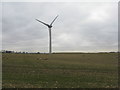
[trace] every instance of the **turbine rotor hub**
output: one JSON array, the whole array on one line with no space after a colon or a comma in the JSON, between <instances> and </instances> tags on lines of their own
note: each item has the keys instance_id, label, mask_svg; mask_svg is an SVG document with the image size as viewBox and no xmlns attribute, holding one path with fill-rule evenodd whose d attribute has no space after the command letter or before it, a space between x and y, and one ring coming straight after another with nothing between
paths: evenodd
<instances>
[{"instance_id":1,"label":"turbine rotor hub","mask_svg":"<svg viewBox=\"0 0 120 90\"><path fill-rule=\"evenodd\" d=\"M52 26L50 25L47 27L52 28Z\"/></svg>"}]
</instances>

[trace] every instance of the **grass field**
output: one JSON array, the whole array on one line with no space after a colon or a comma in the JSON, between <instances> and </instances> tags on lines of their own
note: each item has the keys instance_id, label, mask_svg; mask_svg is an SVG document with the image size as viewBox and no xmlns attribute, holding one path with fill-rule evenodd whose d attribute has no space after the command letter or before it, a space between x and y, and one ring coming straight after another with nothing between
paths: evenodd
<instances>
[{"instance_id":1,"label":"grass field","mask_svg":"<svg viewBox=\"0 0 120 90\"><path fill-rule=\"evenodd\" d=\"M54 54L50 55L40 54L9 54L5 53L7 54L2 54L2 70L3 68L2 75L3 75L2 79L3 79L2 83L2 87L5 88L113 88L118 87L118 70L117 72L118 66L118 54L116 53L93 53L69 54ZM44 58L48 58L48 60L43 60Z\"/></svg>"}]
</instances>

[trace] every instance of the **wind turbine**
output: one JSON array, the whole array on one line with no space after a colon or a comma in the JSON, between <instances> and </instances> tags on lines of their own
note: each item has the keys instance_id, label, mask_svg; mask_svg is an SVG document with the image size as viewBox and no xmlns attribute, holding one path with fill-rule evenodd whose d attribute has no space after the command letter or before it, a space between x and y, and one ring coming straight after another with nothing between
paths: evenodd
<instances>
[{"instance_id":1,"label":"wind turbine","mask_svg":"<svg viewBox=\"0 0 120 90\"><path fill-rule=\"evenodd\" d=\"M58 16L58 14L51 23L52 24L47 24L37 19L36 20L41 23L47 26L49 30L49 54L53 53L52 52L52 48L51 37L51 30L53 22L55 21Z\"/></svg>"}]
</instances>

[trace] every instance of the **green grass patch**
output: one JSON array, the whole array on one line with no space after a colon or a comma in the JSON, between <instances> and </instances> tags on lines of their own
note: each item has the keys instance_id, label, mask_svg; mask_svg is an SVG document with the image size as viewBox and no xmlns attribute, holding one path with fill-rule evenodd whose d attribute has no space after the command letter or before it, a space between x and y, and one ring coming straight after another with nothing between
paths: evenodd
<instances>
[{"instance_id":1,"label":"green grass patch","mask_svg":"<svg viewBox=\"0 0 120 90\"><path fill-rule=\"evenodd\" d=\"M114 88L119 86L117 86L118 80L118 72L117 74L118 62L117 53L97 53L91 54L87 53L85 54L53 54L49 55L41 54L4 54L2 55L3 57L2 63L3 75L2 87L5 88ZM47 60L43 60L46 58L47 58Z\"/></svg>"}]
</instances>

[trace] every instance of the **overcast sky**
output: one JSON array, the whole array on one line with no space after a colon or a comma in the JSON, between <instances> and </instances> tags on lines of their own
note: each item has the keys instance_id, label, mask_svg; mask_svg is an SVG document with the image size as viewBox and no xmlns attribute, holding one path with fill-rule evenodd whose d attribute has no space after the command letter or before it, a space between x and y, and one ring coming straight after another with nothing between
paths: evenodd
<instances>
[{"instance_id":1,"label":"overcast sky","mask_svg":"<svg viewBox=\"0 0 120 90\"><path fill-rule=\"evenodd\" d=\"M2 4L2 16L3 14L2 21L2 41L3 39L2 46L3 44L2 49L5 50L23 51L34 52L48 52L48 42L49 44L48 35L48 28L35 20L36 18L50 24L53 19L54 19L56 15L60 15L57 19L53 24L52 31L52 42L53 52L76 51L83 52L114 51L118 51L118 3L112 3L108 2L104 3L87 2L83 3L73 2L43 2L25 2L16 2L18 3L12 2L7 2Z\"/></svg>"}]
</instances>

